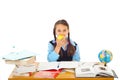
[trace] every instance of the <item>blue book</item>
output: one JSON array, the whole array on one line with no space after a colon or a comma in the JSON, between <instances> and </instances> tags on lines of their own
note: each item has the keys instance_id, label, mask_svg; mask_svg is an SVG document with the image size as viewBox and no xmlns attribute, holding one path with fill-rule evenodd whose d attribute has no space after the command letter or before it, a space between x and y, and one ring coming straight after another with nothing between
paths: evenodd
<instances>
[{"instance_id":1,"label":"blue book","mask_svg":"<svg viewBox=\"0 0 120 80\"><path fill-rule=\"evenodd\" d=\"M11 52L8 54L4 56L3 55L3 59L8 60L19 60L24 59L30 57L38 55L36 53L24 50L23 51L17 52Z\"/></svg>"}]
</instances>

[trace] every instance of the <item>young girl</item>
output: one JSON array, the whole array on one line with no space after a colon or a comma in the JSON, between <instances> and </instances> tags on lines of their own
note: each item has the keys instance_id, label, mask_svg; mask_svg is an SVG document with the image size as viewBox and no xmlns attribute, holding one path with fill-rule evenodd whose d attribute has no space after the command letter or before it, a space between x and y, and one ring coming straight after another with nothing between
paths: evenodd
<instances>
[{"instance_id":1,"label":"young girl","mask_svg":"<svg viewBox=\"0 0 120 80\"><path fill-rule=\"evenodd\" d=\"M66 20L62 19L64 20L59 20L55 23L53 31L54 36L54 40L50 41L48 45L48 56L47 58L49 62L54 61L80 61L79 51L79 47L78 46L75 42L70 39L69 25Z\"/></svg>"}]
</instances>

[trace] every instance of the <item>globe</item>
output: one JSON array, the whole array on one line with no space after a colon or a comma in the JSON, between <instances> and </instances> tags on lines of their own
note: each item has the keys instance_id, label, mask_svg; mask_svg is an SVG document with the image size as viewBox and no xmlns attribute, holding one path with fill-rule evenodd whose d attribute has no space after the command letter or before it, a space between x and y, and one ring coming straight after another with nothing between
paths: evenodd
<instances>
[{"instance_id":1,"label":"globe","mask_svg":"<svg viewBox=\"0 0 120 80\"><path fill-rule=\"evenodd\" d=\"M98 55L98 57L100 61L100 62L104 62L105 64L106 67L106 64L110 62L112 60L113 56L111 51L107 50L101 50Z\"/></svg>"}]
</instances>

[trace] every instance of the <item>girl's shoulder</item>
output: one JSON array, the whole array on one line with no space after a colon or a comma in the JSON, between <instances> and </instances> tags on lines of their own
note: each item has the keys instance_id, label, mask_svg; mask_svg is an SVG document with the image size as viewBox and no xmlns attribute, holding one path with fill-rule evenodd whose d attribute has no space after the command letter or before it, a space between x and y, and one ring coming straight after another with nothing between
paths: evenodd
<instances>
[{"instance_id":1,"label":"girl's shoulder","mask_svg":"<svg viewBox=\"0 0 120 80\"><path fill-rule=\"evenodd\" d=\"M50 40L49 43L53 45L54 43L55 45L55 40Z\"/></svg>"},{"instance_id":2,"label":"girl's shoulder","mask_svg":"<svg viewBox=\"0 0 120 80\"><path fill-rule=\"evenodd\" d=\"M78 45L77 44L75 41L71 40L70 39L70 43L74 46Z\"/></svg>"}]
</instances>

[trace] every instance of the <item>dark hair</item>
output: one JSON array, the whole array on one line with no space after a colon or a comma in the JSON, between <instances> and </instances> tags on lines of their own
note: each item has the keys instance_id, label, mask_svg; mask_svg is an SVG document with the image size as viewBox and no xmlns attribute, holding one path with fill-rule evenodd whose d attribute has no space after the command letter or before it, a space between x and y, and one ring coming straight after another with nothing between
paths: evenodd
<instances>
[{"instance_id":1,"label":"dark hair","mask_svg":"<svg viewBox=\"0 0 120 80\"><path fill-rule=\"evenodd\" d=\"M67 52L68 56L73 56L75 52L75 48L74 47L70 42L70 31L68 34L68 50L67 48L68 51ZM56 41L56 32L55 34L56 27L59 23L60 24L67 26L68 31L69 29L69 25L66 20L63 19L59 20L55 23L53 31L53 34ZM62 51L60 49L60 54L62 57ZM56 47L56 43L55 42L54 49Z\"/></svg>"}]
</instances>

